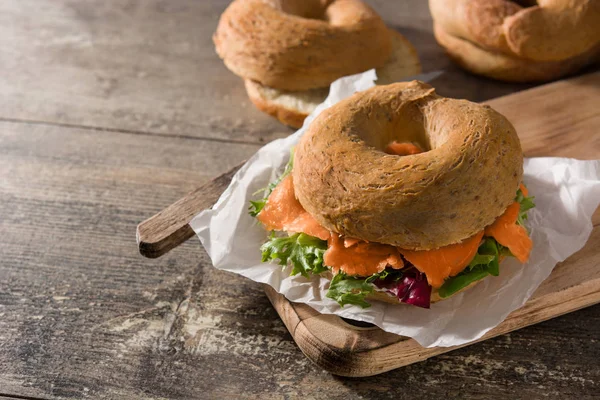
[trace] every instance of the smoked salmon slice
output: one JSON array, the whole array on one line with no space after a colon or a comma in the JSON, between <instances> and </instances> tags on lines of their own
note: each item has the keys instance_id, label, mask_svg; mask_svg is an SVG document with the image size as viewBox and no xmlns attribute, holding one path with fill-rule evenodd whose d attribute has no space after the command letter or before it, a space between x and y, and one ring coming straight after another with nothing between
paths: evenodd
<instances>
[{"instance_id":1,"label":"smoked salmon slice","mask_svg":"<svg viewBox=\"0 0 600 400\"><path fill-rule=\"evenodd\" d=\"M475 256L482 239L484 232L481 232L457 244L442 247L438 249L422 251L415 251L400 249L399 250L406 260L410 262L421 272L425 274L430 285L435 288L439 288L447 278L456 275L464 270L466 266L470 263Z\"/></svg>"},{"instance_id":2,"label":"smoked salmon slice","mask_svg":"<svg viewBox=\"0 0 600 400\"><path fill-rule=\"evenodd\" d=\"M412 143L407 142L403 143L394 141L389 144L384 151L386 153L401 156L411 155L418 154L424 151L418 146Z\"/></svg>"},{"instance_id":3,"label":"smoked salmon slice","mask_svg":"<svg viewBox=\"0 0 600 400\"><path fill-rule=\"evenodd\" d=\"M330 232L319 224L302 206L295 196L292 176L288 174L275 188L269 196L265 205L261 212L257 215L257 219L269 230L277 230L295 233L303 233L324 240L328 240L330 236Z\"/></svg>"},{"instance_id":4,"label":"smoked salmon slice","mask_svg":"<svg viewBox=\"0 0 600 400\"><path fill-rule=\"evenodd\" d=\"M528 190L523 183L520 183L519 189L520 189L523 194L524 197L528 197Z\"/></svg>"},{"instance_id":5,"label":"smoked salmon slice","mask_svg":"<svg viewBox=\"0 0 600 400\"><path fill-rule=\"evenodd\" d=\"M515 257L522 263L526 263L533 245L532 241L525 228L516 223L520 210L520 204L514 201L507 209L493 224L485 228L485 235L493 237L500 244L508 248ZM521 189L526 197L526 190Z\"/></svg>"},{"instance_id":6,"label":"smoked salmon slice","mask_svg":"<svg viewBox=\"0 0 600 400\"><path fill-rule=\"evenodd\" d=\"M395 246L361 241L354 242L348 246L343 237L339 236L338 234L332 233L328 242L328 248L324 255L324 264L332 268L333 272L336 274L341 271L348 275L367 277L383 271L388 265L395 269L401 269L404 265L401 256L398 250Z\"/></svg>"}]
</instances>

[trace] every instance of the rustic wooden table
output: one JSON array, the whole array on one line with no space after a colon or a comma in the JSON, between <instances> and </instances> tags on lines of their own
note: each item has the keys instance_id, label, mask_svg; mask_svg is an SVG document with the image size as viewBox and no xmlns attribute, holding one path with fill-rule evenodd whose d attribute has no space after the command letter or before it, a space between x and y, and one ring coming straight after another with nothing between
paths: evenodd
<instances>
[{"instance_id":1,"label":"rustic wooden table","mask_svg":"<svg viewBox=\"0 0 600 400\"><path fill-rule=\"evenodd\" d=\"M382 375L357 380L334 377L311 364L297 348L258 284L214 269L196 239L158 260L147 260L136 252L135 225L168 205L192 189L239 163L269 140L290 134L290 130L255 110L246 97L242 82L225 68L213 50L211 35L228 1L156 0L5 0L0 3L0 329L0 398L253 398L270 399L293 398L475 398L488 399L552 397L586 399L598 398L600 375L600 306L596 306ZM390 25L405 34L418 48L425 71L444 69L448 72L434 82L440 94L480 101L527 88L474 77L454 68L433 39L426 1L370 1Z\"/></svg>"}]
</instances>

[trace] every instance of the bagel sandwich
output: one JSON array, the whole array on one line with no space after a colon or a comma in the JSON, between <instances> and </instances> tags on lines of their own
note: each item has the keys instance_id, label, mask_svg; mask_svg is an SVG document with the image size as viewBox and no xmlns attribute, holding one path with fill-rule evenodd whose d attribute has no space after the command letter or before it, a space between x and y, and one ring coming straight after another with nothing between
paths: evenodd
<instances>
[{"instance_id":1,"label":"bagel sandwich","mask_svg":"<svg viewBox=\"0 0 600 400\"><path fill-rule=\"evenodd\" d=\"M445 299L470 287L490 275L498 276L502 259L513 256L523 263L527 262L533 244L524 225L528 210L535 206L523 182L523 158L519 140L511 123L488 106L438 96L432 86L414 81L372 88L354 95L323 111L311 124L295 148L283 173L265 189L262 199L250 201L250 213L271 233L261 248L263 262L276 262L283 266L291 266L291 275L321 275L332 279L326 295L343 306L349 303L367 308L372 300L407 304L427 308L433 302Z\"/></svg>"}]
</instances>

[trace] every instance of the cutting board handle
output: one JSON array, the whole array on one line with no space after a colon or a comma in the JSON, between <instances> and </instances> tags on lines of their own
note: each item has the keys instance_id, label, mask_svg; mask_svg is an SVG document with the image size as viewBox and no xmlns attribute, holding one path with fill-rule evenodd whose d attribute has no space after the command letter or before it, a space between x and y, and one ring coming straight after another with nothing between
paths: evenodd
<instances>
[{"instance_id":1,"label":"cutting board handle","mask_svg":"<svg viewBox=\"0 0 600 400\"><path fill-rule=\"evenodd\" d=\"M229 184L233 176L243 164L241 164L196 189L157 214L142 222L137 227L136 235L139 251L143 256L150 258L158 258L186 241L195 234L189 224L192 219L201 211L210 207L216 202L221 194Z\"/></svg>"}]
</instances>

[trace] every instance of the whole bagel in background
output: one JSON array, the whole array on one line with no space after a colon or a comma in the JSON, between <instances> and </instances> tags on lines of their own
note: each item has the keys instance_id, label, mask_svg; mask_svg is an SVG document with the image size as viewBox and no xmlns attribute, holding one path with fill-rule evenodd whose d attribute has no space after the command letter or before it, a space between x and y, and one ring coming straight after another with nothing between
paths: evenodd
<instances>
[{"instance_id":1,"label":"whole bagel in background","mask_svg":"<svg viewBox=\"0 0 600 400\"><path fill-rule=\"evenodd\" d=\"M459 242L479 232L501 215L513 201L523 173L523 158L519 140L513 127L507 119L488 106L438 96L431 86L417 81L375 87L356 94L323 111L311 124L295 149L293 180L297 198L305 209L325 228L350 237L397 246L406 249L429 250ZM392 141L418 143L426 152L402 157L384 153L383 149Z\"/></svg>"},{"instance_id":2,"label":"whole bagel in background","mask_svg":"<svg viewBox=\"0 0 600 400\"><path fill-rule=\"evenodd\" d=\"M217 52L230 70L240 77L257 81L265 85L286 90L302 90L327 86L338 78L382 66L391 53L391 41L387 28L382 20L369 6L358 0L321 1L317 0L235 0L223 13L213 38Z\"/></svg>"},{"instance_id":3,"label":"whole bagel in background","mask_svg":"<svg viewBox=\"0 0 600 400\"><path fill-rule=\"evenodd\" d=\"M246 78L245 85L248 96L255 106L262 111L276 118L282 123L295 128L300 128L307 116L315 110L317 106L325 100L329 92L329 87L309 89L302 91L288 91L272 88ZM397 82L407 77L415 76L421 72L421 67L417 53L409 41L399 33L390 29L390 35L392 39L392 54L383 66L376 69L377 79L377 84L387 84Z\"/></svg>"},{"instance_id":4,"label":"whole bagel in background","mask_svg":"<svg viewBox=\"0 0 600 400\"><path fill-rule=\"evenodd\" d=\"M541 81L554 79L572 72L598 60L600 55L600 0L541 0L537 1L481 0L429 0L430 10L434 21L436 38L454 60L471 72L507 81Z\"/></svg>"},{"instance_id":5,"label":"whole bagel in background","mask_svg":"<svg viewBox=\"0 0 600 400\"><path fill-rule=\"evenodd\" d=\"M597 60L600 52L595 49L569 59L560 61L542 61L538 62L510 56L503 53L487 51L467 40L450 35L434 23L434 35L439 44L445 48L451 59L463 68L473 73L504 81L521 82L547 81L573 73Z\"/></svg>"},{"instance_id":6,"label":"whole bagel in background","mask_svg":"<svg viewBox=\"0 0 600 400\"><path fill-rule=\"evenodd\" d=\"M416 50L401 34L386 27L381 18L367 5L359 0L234 0L222 15L213 38L217 53L232 72L244 79L247 94L256 107L287 125L298 128L304 120L326 97L331 83L338 78L377 68L378 82L390 83L421 73L421 67Z\"/></svg>"}]
</instances>

